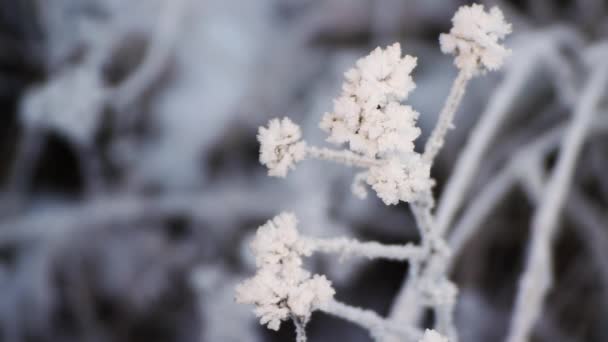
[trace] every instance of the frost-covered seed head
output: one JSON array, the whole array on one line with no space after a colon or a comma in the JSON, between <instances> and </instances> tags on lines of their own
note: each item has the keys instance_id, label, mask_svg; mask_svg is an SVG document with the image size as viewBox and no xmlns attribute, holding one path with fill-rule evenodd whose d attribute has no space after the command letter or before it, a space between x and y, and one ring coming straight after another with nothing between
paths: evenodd
<instances>
[{"instance_id":1,"label":"frost-covered seed head","mask_svg":"<svg viewBox=\"0 0 608 342\"><path fill-rule=\"evenodd\" d=\"M286 213L284 212L276 216L258 228L256 235L250 246L252 251L256 258L256 266L261 267L269 265L277 264L288 259L292 259L304 255L308 255L310 252L306 250L305 246L299 242L299 234L297 230L297 219L293 213Z\"/></svg>"},{"instance_id":2,"label":"frost-covered seed head","mask_svg":"<svg viewBox=\"0 0 608 342\"><path fill-rule=\"evenodd\" d=\"M294 169L296 163L302 160L305 156L305 143L300 139L302 138L300 127L292 122L288 117L281 119L274 119L270 120L267 127L260 127L258 133L257 138L260 143L260 162L268 168L268 172L269 176L284 177L290 169Z\"/></svg>"},{"instance_id":3,"label":"frost-covered seed head","mask_svg":"<svg viewBox=\"0 0 608 342\"><path fill-rule=\"evenodd\" d=\"M385 164L370 168L367 177L367 183L375 190L377 194L387 205L396 204L400 201L409 202L415 201L432 187L433 182L430 176L430 165L423 162L421 156L416 153L411 153L407 157L401 158L395 157L388 160Z\"/></svg>"},{"instance_id":4,"label":"frost-covered seed head","mask_svg":"<svg viewBox=\"0 0 608 342\"><path fill-rule=\"evenodd\" d=\"M419 342L448 342L448 339L434 330L430 329L426 329L424 334L422 338Z\"/></svg>"},{"instance_id":5,"label":"frost-covered seed head","mask_svg":"<svg viewBox=\"0 0 608 342\"><path fill-rule=\"evenodd\" d=\"M505 48L499 41L511 32L511 25L505 21L503 14L498 7L494 7L488 12L484 11L484 5L475 4L460 7L452 19L453 26L449 33L440 35L441 52L455 54L455 64L458 68L469 72L473 75L481 71L499 69L503 64L504 59L510 54L510 50Z\"/></svg>"},{"instance_id":6,"label":"frost-covered seed head","mask_svg":"<svg viewBox=\"0 0 608 342\"><path fill-rule=\"evenodd\" d=\"M355 68L351 69L345 73L346 81L343 86L343 94L355 97L362 103L369 104L373 109L375 105L382 105L390 101L401 101L406 99L408 94L415 88L415 84L410 74L416 66L416 58L408 55L401 57L401 48L399 43L395 43L385 49L378 47L367 56L358 60Z\"/></svg>"},{"instance_id":7,"label":"frost-covered seed head","mask_svg":"<svg viewBox=\"0 0 608 342\"><path fill-rule=\"evenodd\" d=\"M301 256L310 255L311 251L305 244L299 241L296 217L290 213L282 213L277 216L259 228L251 247L256 259L258 270L255 276L238 285L236 289L236 302L255 305L255 313L260 319L260 323L267 325L269 329L278 330L282 321L286 320L292 315L307 320L313 311L323 307L336 294L329 281L322 275L312 275L302 267Z\"/></svg>"},{"instance_id":8,"label":"frost-covered seed head","mask_svg":"<svg viewBox=\"0 0 608 342\"><path fill-rule=\"evenodd\" d=\"M354 68L345 73L346 80L340 97L334 100L334 111L325 114L321 122L320 127L329 133L328 141L337 144L348 143L351 150L371 157L381 156L391 152L412 152L414 147L413 142L420 134L420 130L415 126L419 114L410 107L402 105L398 102L405 99L411 90L415 89L415 84L410 74L416 64L416 59L410 56L401 57L401 49L399 44L395 43L385 49L377 48L369 55L359 60Z\"/></svg>"}]
</instances>

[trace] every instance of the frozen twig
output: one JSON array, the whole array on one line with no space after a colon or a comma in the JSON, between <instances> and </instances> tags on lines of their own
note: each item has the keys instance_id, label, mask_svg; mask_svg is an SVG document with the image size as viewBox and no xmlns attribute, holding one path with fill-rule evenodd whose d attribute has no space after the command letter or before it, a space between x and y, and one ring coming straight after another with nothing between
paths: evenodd
<instances>
[{"instance_id":1,"label":"frozen twig","mask_svg":"<svg viewBox=\"0 0 608 342\"><path fill-rule=\"evenodd\" d=\"M324 239L312 238L305 238L305 244L310 246L311 250L327 253L335 253L340 254L345 257L348 256L362 256L371 259L384 259L400 261L404 261L414 259L418 259L424 254L422 248L409 243L404 245L385 245L374 241L370 242L361 242L353 239L343 238Z\"/></svg>"},{"instance_id":2,"label":"frozen twig","mask_svg":"<svg viewBox=\"0 0 608 342\"><path fill-rule=\"evenodd\" d=\"M551 268L551 246L558 227L559 212L565 203L575 169L575 165L595 114L597 105L605 92L608 75L608 65L604 64L593 73L583 92L565 138L561 146L561 152L554 171L551 176L544 194L545 201L541 204L533 218L532 225L533 234L529 249L529 253L524 273L520 281L520 286L515 305L507 341L512 342L526 342L530 337L532 329L540 314L545 297L551 286L552 281Z\"/></svg>"},{"instance_id":3,"label":"frozen twig","mask_svg":"<svg viewBox=\"0 0 608 342\"><path fill-rule=\"evenodd\" d=\"M388 321L373 311L350 306L332 299L322 311L351 322L369 330L371 335L374 339L379 340L384 337L388 333L400 336L400 340L405 342L412 341L416 341L422 336L422 332L413 327Z\"/></svg>"},{"instance_id":4,"label":"frozen twig","mask_svg":"<svg viewBox=\"0 0 608 342\"><path fill-rule=\"evenodd\" d=\"M436 228L439 234L445 234L449 227L467 192L484 155L503 123L515 98L528 80L532 75L532 71L536 66L539 54L532 54L518 58L521 63L515 63L505 75L505 79L498 88L471 134L458 159L439 202L436 214Z\"/></svg>"},{"instance_id":5,"label":"frozen twig","mask_svg":"<svg viewBox=\"0 0 608 342\"><path fill-rule=\"evenodd\" d=\"M437 229L440 234L445 234L452 222L454 216L461 205L475 176L483 157L497 134L509 111L520 91L532 76L540 61L548 61L549 68L557 76L554 83L560 92L566 99L566 103L573 103L575 96L571 76L572 70L559 55L556 50L557 45L578 45L580 38L570 30L558 27L550 30L536 33L521 44L516 58L505 73L505 78L490 101L485 111L481 116L456 163L453 171L439 202L436 214L437 222Z\"/></svg>"},{"instance_id":6,"label":"frozen twig","mask_svg":"<svg viewBox=\"0 0 608 342\"><path fill-rule=\"evenodd\" d=\"M448 129L453 128L453 118L465 92L468 81L472 78L468 70L461 70L454 81L445 104L439 115L438 121L426 143L424 151L423 158L427 163L432 163L438 153L443 146Z\"/></svg>"},{"instance_id":7,"label":"frozen twig","mask_svg":"<svg viewBox=\"0 0 608 342\"><path fill-rule=\"evenodd\" d=\"M585 198L577 188L572 188L569 196L569 200L565 204L565 212L580 229L576 230L587 247L592 257L593 262L597 264L597 269L604 289L608 289L608 240L606 237L606 226L604 223L606 219L602 217L601 213ZM528 174L525 176L522 175L521 180L531 200L538 204L542 202L543 191L545 184L535 180ZM542 176L543 171L540 166L540 164L536 164L535 171L531 170L533 174Z\"/></svg>"},{"instance_id":8,"label":"frozen twig","mask_svg":"<svg viewBox=\"0 0 608 342\"><path fill-rule=\"evenodd\" d=\"M327 148L320 148L307 146L306 151L306 155L311 158L325 160L340 163L344 165L365 168L382 165L381 161L363 156L360 155L347 150L335 150Z\"/></svg>"},{"instance_id":9,"label":"frozen twig","mask_svg":"<svg viewBox=\"0 0 608 342\"><path fill-rule=\"evenodd\" d=\"M472 200L468 205L465 212L455 223L448 240L454 256L450 264L451 269L454 265L457 257L463 250L466 244L473 235L481 229L483 222L490 216L491 212L505 197L512 188L519 184L523 185L525 191L536 204L542 197L542 189L541 182L532 178L538 178L538 167L540 163L551 151L557 147L565 132L565 126L561 125L548 131L521 149L507 161L508 166L499 172ZM603 120L593 127L590 133L595 134L605 132L608 128L608 121ZM582 222L581 213L576 213L571 208L577 200L572 201L567 203L567 211L570 216L577 218L577 222ZM572 196L576 199L576 190ZM589 243L595 243L595 238Z\"/></svg>"},{"instance_id":10,"label":"frozen twig","mask_svg":"<svg viewBox=\"0 0 608 342\"><path fill-rule=\"evenodd\" d=\"M292 317L292 321L293 321L295 327L296 337L296 342L306 342L307 340L306 327L306 322L296 317Z\"/></svg>"}]
</instances>

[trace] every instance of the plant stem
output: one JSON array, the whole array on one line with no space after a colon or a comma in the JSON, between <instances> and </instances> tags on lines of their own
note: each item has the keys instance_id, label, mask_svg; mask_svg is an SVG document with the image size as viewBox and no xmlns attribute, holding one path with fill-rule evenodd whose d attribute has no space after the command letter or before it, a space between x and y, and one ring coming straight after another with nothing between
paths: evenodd
<instances>
[{"instance_id":1,"label":"plant stem","mask_svg":"<svg viewBox=\"0 0 608 342\"><path fill-rule=\"evenodd\" d=\"M469 80L471 79L470 73L462 69L458 74L452 85L450 92L442 109L439 115L437 123L426 143L423 155L423 160L431 165L432 163L444 144L446 135L448 130L453 127L453 119L464 94Z\"/></svg>"}]
</instances>

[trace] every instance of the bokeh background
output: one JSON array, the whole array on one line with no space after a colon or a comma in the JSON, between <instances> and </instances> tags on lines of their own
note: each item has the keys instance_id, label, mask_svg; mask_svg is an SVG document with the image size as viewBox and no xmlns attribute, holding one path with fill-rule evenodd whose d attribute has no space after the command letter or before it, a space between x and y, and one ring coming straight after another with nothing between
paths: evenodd
<instances>
[{"instance_id":1,"label":"bokeh background","mask_svg":"<svg viewBox=\"0 0 608 342\"><path fill-rule=\"evenodd\" d=\"M306 162L284 180L267 177L265 169L258 163L256 131L272 117L289 116L302 127L307 140L322 145L324 137L317 124L340 90L344 72L375 47L400 42L405 53L419 57L414 75L417 87L407 102L420 112L421 148L456 75L451 57L440 54L437 35L449 31L452 14L466 1L441 0L1 0L0 5L0 233L0 340L10 342L67 341L214 341L290 341L295 337L289 322L276 334L258 325L250 307L234 304L233 286L254 272L254 263L246 245L258 226L284 209L297 213L304 234L330 237L339 235L396 244L419 239L407 205L386 207L374 195L362 202L349 193L353 170L320 162ZM433 170L438 197L473 126L510 73L529 62L555 30L576 36L576 44L563 44L555 50L559 63L536 58L506 109L509 113L478 172L467 200L471 200L514 160L509 158L551 127L567 121L593 68L585 57L608 37L608 4L603 0L521 0L481 2L500 6L515 30L507 42L514 52L504 72L492 73L472 81L446 146ZM608 341L608 281L608 242L608 135L600 130L586 141L573 186L583 208L565 211L554 247L556 281L534 334L534 341ZM536 206L522 187L512 187L457 257L453 278L461 290L456 316L462 341L499 341L505 337L529 238L529 222ZM386 314L408 268L399 263L318 257L308 266L334 281L339 300ZM370 341L370 337L356 326L316 312L309 326L310 341ZM557 154L550 152L544 162L549 171Z\"/></svg>"}]
</instances>

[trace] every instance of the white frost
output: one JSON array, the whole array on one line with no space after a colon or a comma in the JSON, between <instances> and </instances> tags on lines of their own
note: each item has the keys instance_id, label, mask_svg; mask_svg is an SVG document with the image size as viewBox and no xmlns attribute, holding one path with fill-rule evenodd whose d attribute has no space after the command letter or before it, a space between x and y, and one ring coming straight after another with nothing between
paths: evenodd
<instances>
[{"instance_id":1,"label":"white frost","mask_svg":"<svg viewBox=\"0 0 608 342\"><path fill-rule=\"evenodd\" d=\"M334 111L325 114L321 122L320 127L329 133L328 141L337 144L349 143L350 150L372 157L382 156L389 152L412 152L414 148L413 141L420 135L420 129L415 125L419 114L409 106L402 105L398 102L406 99L409 92L415 88L415 84L410 74L416 65L416 59L408 55L402 58L400 45L396 43L384 49L378 48L357 62L356 67L345 73L346 80L341 96L334 100Z\"/></svg>"},{"instance_id":2,"label":"white frost","mask_svg":"<svg viewBox=\"0 0 608 342\"><path fill-rule=\"evenodd\" d=\"M387 205L396 204L400 201L411 202L415 200L423 193L430 190L433 184L430 174L430 165L423 162L421 156L416 153L412 153L404 158L393 157L383 165L370 168L367 177L366 182L375 190L378 195Z\"/></svg>"},{"instance_id":3,"label":"white frost","mask_svg":"<svg viewBox=\"0 0 608 342\"><path fill-rule=\"evenodd\" d=\"M270 120L267 127L260 127L258 133L257 138L260 143L260 162L269 168L268 174L271 176L285 177L288 171L295 167L295 163L302 160L305 155L305 144L301 139L301 131L299 126L295 124L287 117L282 119L274 119Z\"/></svg>"},{"instance_id":4,"label":"white frost","mask_svg":"<svg viewBox=\"0 0 608 342\"><path fill-rule=\"evenodd\" d=\"M255 276L236 286L236 302L255 305L255 313L260 319L260 324L266 324L270 330L278 330L281 322L295 316L306 322L313 311L323 307L333 296L335 292L329 280L320 275L312 275L302 267L302 256L310 255L311 251L300 241L296 227L297 221L294 215L290 213L282 213L260 227L254 240L251 244L251 249L255 256L258 270Z\"/></svg>"},{"instance_id":5,"label":"white frost","mask_svg":"<svg viewBox=\"0 0 608 342\"><path fill-rule=\"evenodd\" d=\"M506 22L502 13L498 7L494 7L488 12L484 11L484 5L474 4L472 6L461 6L452 19L453 26L449 33L440 35L440 42L442 52L456 55L454 64L461 70L466 70L472 74L482 71L499 69L503 64L504 58L508 56L511 51L503 46L499 41L505 38L511 31L511 24Z\"/></svg>"}]
</instances>

